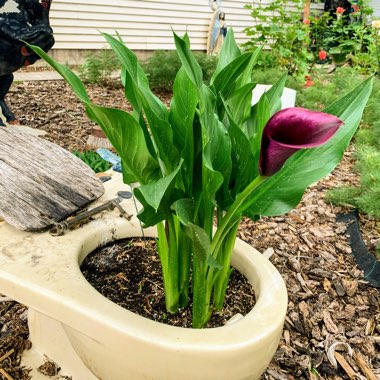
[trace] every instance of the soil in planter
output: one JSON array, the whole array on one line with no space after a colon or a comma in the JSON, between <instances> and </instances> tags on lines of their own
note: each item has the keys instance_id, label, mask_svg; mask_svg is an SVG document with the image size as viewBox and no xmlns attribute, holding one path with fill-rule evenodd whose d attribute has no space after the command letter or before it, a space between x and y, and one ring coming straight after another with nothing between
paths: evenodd
<instances>
[{"instance_id":1,"label":"soil in planter","mask_svg":"<svg viewBox=\"0 0 380 380\"><path fill-rule=\"evenodd\" d=\"M124 239L95 250L86 257L81 266L82 272L91 285L107 298L119 305L135 313L155 321L175 326L186 327L191 327L191 304L176 314L171 314L166 311L161 266L156 250L155 240L150 239ZM207 327L216 327L224 325L230 318L239 313L245 315L251 310L255 302L253 289L245 277L235 270L231 274L223 311L214 313Z\"/></svg>"}]
</instances>

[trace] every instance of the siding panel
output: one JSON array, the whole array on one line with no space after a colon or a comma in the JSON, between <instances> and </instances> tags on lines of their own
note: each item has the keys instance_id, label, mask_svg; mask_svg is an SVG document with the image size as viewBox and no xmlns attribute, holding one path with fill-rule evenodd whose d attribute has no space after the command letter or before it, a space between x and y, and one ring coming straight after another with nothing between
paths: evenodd
<instances>
[{"instance_id":1,"label":"siding panel","mask_svg":"<svg viewBox=\"0 0 380 380\"><path fill-rule=\"evenodd\" d=\"M56 44L54 49L83 49L87 50L104 48L106 44L99 31L112 33L117 30L131 49L140 50L174 49L172 33L172 28L181 35L187 31L190 37L193 50L206 50L207 36L210 20L213 12L207 0L109 0L105 2L101 0L53 0L51 14L51 24L55 32ZM238 43L244 42L246 38L243 29L253 23L248 10L244 9L244 5L252 2L247 0L224 0L221 7L226 14L226 21L228 26L233 27Z\"/></svg>"}]
</instances>

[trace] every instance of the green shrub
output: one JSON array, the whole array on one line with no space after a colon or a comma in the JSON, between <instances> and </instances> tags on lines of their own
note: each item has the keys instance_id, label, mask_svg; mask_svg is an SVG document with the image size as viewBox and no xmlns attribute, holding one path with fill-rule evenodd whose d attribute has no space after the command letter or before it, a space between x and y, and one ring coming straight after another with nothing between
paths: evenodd
<instances>
[{"instance_id":1,"label":"green shrub","mask_svg":"<svg viewBox=\"0 0 380 380\"><path fill-rule=\"evenodd\" d=\"M178 71L181 66L181 62L176 51L172 51L156 50L151 57L141 64L149 80L150 86L152 89L166 91L172 91L173 83ZM204 81L209 84L211 76L214 71L216 66L217 58L213 56L209 56L205 53L194 53L196 59L202 70Z\"/></svg>"},{"instance_id":2,"label":"green shrub","mask_svg":"<svg viewBox=\"0 0 380 380\"><path fill-rule=\"evenodd\" d=\"M82 80L87 83L98 84L103 84L110 79L111 74L116 71L120 69L121 66L114 53L112 50L104 49L88 56L87 57L83 65L80 66L79 71L79 75Z\"/></svg>"}]
</instances>

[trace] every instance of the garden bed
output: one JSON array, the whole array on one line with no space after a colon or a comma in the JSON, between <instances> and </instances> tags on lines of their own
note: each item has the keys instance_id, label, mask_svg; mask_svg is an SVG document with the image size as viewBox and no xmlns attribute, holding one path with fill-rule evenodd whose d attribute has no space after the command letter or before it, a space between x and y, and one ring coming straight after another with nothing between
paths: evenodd
<instances>
[{"instance_id":1,"label":"garden bed","mask_svg":"<svg viewBox=\"0 0 380 380\"><path fill-rule=\"evenodd\" d=\"M331 175L307 190L300 205L288 214L280 217L264 218L258 222L244 221L239 229L239 237L266 254L281 273L286 282L289 294L289 304L283 338L273 361L262 379L349 379L353 372L367 379L380 379L380 292L363 280L362 273L354 261L347 241L345 225L336 223L336 215L343 210L326 203L323 198L327 190L337 186L358 183L358 178L353 169L353 148L346 153L341 164ZM70 150L83 150L93 124L86 117L82 106L63 81L25 82L14 85L8 97L10 106L24 125L45 130L46 138ZM115 85L109 87L89 86L88 91L93 100L105 105L127 109L128 105L123 96L123 90ZM0 337L3 341L3 330L18 336L20 308L9 302L0 302ZM372 250L380 238L380 227L373 219L362 216L362 233L367 246ZM20 371L13 371L8 358L0 364L15 379L26 379L28 375L20 375ZM9 346L0 345L0 358L9 351ZM159 94L167 103L171 100L169 95ZM339 363L335 369L332 363L335 357ZM351 358L349 347L355 352Z\"/></svg>"}]
</instances>

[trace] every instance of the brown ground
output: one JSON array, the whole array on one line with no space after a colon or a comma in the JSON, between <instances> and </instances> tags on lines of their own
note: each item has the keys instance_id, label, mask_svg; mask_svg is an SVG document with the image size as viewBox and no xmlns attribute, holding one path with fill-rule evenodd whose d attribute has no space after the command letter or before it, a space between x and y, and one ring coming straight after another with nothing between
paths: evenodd
<instances>
[{"instance_id":1,"label":"brown ground","mask_svg":"<svg viewBox=\"0 0 380 380\"><path fill-rule=\"evenodd\" d=\"M339 185L359 182L357 175L353 170L353 148L351 148L340 165L331 175L308 190L298 208L285 216L273 218L264 218L258 222L244 221L239 231L240 237L271 257L271 261L281 273L287 285L289 296L289 305L283 337L274 359L262 379L380 379L380 297L379 290L368 285L351 256L351 250L347 242L344 225L335 223L336 214L342 210L324 202L325 191ZM9 103L24 125L46 130L48 139L70 150L84 148L92 123L87 120L81 105L65 84L60 81L46 82L29 82L14 85L9 96ZM2 359L3 355L21 346L18 339L26 337L23 309L20 305L0 299L0 379L3 375L1 369L5 370L15 379L24 379L17 368L13 371L12 366L17 366L17 353L11 353L9 357ZM128 109L121 89L92 86L87 88L92 98L100 103ZM380 226L374 219L361 216L361 226L364 240L371 251L380 240ZM335 359L339 363L334 366Z\"/></svg>"}]
</instances>

